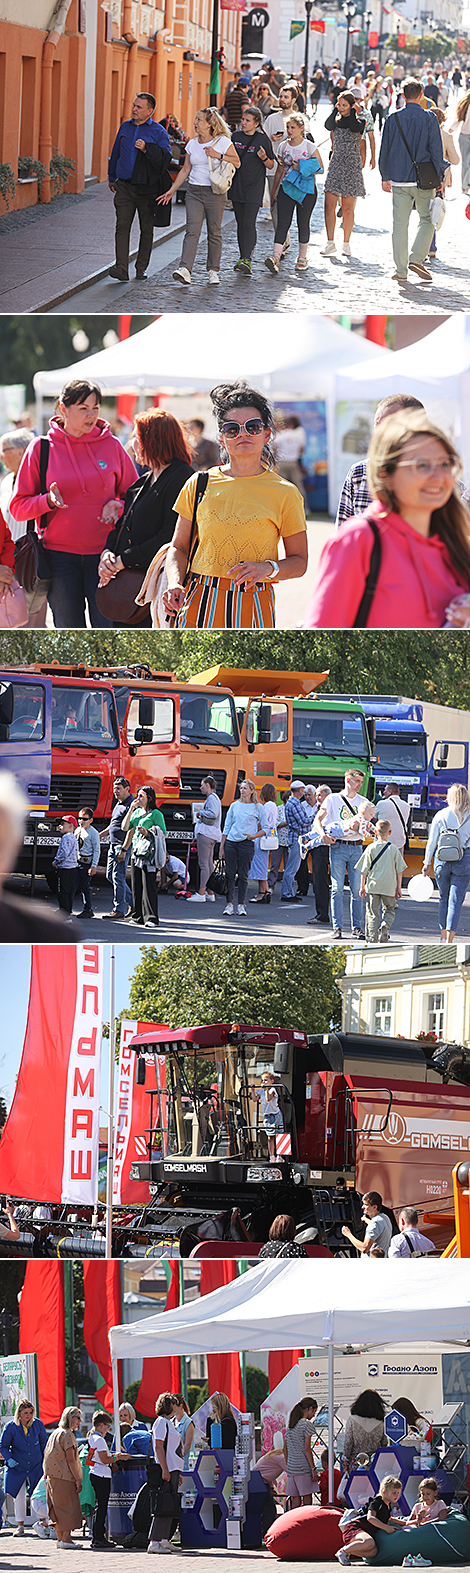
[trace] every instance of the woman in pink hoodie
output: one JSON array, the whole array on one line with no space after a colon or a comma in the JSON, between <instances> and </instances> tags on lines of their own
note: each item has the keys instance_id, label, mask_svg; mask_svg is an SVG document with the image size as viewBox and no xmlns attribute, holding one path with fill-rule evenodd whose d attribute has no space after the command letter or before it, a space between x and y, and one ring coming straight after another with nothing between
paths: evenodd
<instances>
[{"instance_id":1,"label":"woman in pink hoodie","mask_svg":"<svg viewBox=\"0 0 470 1573\"><path fill-rule=\"evenodd\" d=\"M470 591L470 516L456 485L460 469L459 456L446 434L430 422L424 410L406 410L389 417L375 429L370 444L367 466L368 486L374 500L366 511L350 519L328 542L321 555L317 580L306 621L306 627L436 628L461 624L464 613L457 603ZM369 591L368 604L364 604L365 592Z\"/></svg>"},{"instance_id":2,"label":"woman in pink hoodie","mask_svg":"<svg viewBox=\"0 0 470 1573\"><path fill-rule=\"evenodd\" d=\"M95 594L98 584L98 564L110 529L122 513L125 493L136 479L135 467L106 421L99 418L101 391L93 382L77 379L63 387L49 430L46 481L41 492L41 437L32 441L23 458L10 504L12 516L17 522L35 518L45 552L44 575L52 580L48 597L56 628L85 628L85 603L92 627L111 626L96 607Z\"/></svg>"}]
</instances>

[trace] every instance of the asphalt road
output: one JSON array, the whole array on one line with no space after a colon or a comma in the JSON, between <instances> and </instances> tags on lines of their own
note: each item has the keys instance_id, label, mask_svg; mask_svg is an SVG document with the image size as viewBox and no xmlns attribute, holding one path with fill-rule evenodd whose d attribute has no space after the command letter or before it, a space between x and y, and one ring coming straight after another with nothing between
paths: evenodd
<instances>
[{"instance_id":1,"label":"asphalt road","mask_svg":"<svg viewBox=\"0 0 470 1573\"><path fill-rule=\"evenodd\" d=\"M135 926L129 921L117 923L105 917L110 910L110 888L100 875L93 885L95 919L74 922L77 942L90 938L96 941L132 944L210 944L332 944L332 929L321 926L309 926L308 920L316 914L311 890L301 903L288 904L281 901L279 883L270 904L254 906L247 900L246 917L238 917L236 909L232 917L223 917L225 899L220 897L213 903L189 903L168 893L159 897L159 926L152 930ZM438 943L439 939L437 888L429 902L418 904L412 901L405 889L399 905L390 943ZM458 938L462 941L470 940L470 891L466 896L459 926ZM343 944L359 944L350 937L349 899L344 897ZM48 895L45 881L39 878L36 887L36 898L47 898L51 909L56 910L56 900ZM10 889L26 894L26 882L19 877L9 881ZM250 881L248 896L257 894L257 884Z\"/></svg>"}]
</instances>

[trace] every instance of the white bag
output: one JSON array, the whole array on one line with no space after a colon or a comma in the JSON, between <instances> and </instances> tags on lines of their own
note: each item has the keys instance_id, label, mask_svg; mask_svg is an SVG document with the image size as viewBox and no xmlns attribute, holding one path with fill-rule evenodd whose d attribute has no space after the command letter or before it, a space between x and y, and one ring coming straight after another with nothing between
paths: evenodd
<instances>
[{"instance_id":1,"label":"white bag","mask_svg":"<svg viewBox=\"0 0 470 1573\"><path fill-rule=\"evenodd\" d=\"M259 843L260 849L265 850L272 851L277 849L279 845L278 837L275 828L273 828L260 838L260 842Z\"/></svg>"},{"instance_id":2,"label":"white bag","mask_svg":"<svg viewBox=\"0 0 470 1573\"><path fill-rule=\"evenodd\" d=\"M212 190L215 194L226 194L230 188L235 174L235 167L231 162L219 157L214 158L209 156L208 160L209 166L210 181Z\"/></svg>"},{"instance_id":3,"label":"white bag","mask_svg":"<svg viewBox=\"0 0 470 1573\"><path fill-rule=\"evenodd\" d=\"M432 200L430 206L430 217L434 225L434 228L437 232L442 227L446 214L446 206L444 198L436 194Z\"/></svg>"}]
</instances>

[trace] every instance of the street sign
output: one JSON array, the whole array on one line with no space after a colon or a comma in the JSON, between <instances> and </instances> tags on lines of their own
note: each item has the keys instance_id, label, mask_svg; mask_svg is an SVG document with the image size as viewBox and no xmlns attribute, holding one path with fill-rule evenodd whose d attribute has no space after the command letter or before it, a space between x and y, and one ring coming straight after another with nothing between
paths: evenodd
<instances>
[{"instance_id":1,"label":"street sign","mask_svg":"<svg viewBox=\"0 0 470 1573\"><path fill-rule=\"evenodd\" d=\"M408 1429L408 1424L404 1416L397 1410L392 1410L385 1416L384 1423L384 1430L389 1440L398 1444L406 1436Z\"/></svg>"},{"instance_id":2,"label":"street sign","mask_svg":"<svg viewBox=\"0 0 470 1573\"><path fill-rule=\"evenodd\" d=\"M269 25L270 19L268 12L265 8L256 5L250 10L249 17L250 23L254 28L264 29Z\"/></svg>"}]
</instances>

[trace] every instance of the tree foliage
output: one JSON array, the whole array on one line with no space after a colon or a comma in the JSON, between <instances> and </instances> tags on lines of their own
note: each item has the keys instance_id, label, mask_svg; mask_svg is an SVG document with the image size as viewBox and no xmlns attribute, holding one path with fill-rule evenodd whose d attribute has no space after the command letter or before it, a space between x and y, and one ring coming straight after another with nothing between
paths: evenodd
<instances>
[{"instance_id":1,"label":"tree foliage","mask_svg":"<svg viewBox=\"0 0 470 1573\"><path fill-rule=\"evenodd\" d=\"M298 1028L314 1034L341 1024L341 996L336 980L344 969L344 951L312 946L289 947L285 946L238 946L210 946L166 947L159 954L152 948L145 948L132 976L130 988L130 1012L138 1018L166 1024L172 1028L236 1021L272 1028Z\"/></svg>"},{"instance_id":2,"label":"tree foliage","mask_svg":"<svg viewBox=\"0 0 470 1573\"><path fill-rule=\"evenodd\" d=\"M84 357L103 349L103 338L111 328L118 334L119 317L115 316L55 316L41 315L3 316L0 352L0 385L25 384L27 401L34 399L33 377L36 372L42 370L53 370L80 362ZM72 341L77 329L83 329L89 340L89 348L80 354L74 349ZM131 331L139 331L151 323L152 317L134 317L131 323Z\"/></svg>"},{"instance_id":3,"label":"tree foliage","mask_svg":"<svg viewBox=\"0 0 470 1573\"><path fill-rule=\"evenodd\" d=\"M252 669L255 660L260 669L330 672L322 692L403 694L409 698L470 709L470 634L466 632L392 631L377 630L273 631L258 634L255 644L252 633L116 630L68 631L19 630L2 636L2 663L17 666L36 662L69 664L84 663L121 666L142 662L157 671L171 672L183 680L215 664Z\"/></svg>"}]
</instances>

